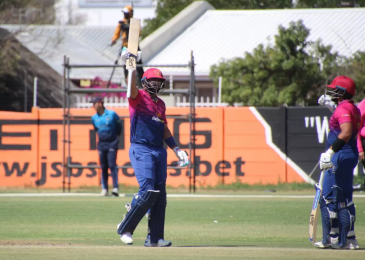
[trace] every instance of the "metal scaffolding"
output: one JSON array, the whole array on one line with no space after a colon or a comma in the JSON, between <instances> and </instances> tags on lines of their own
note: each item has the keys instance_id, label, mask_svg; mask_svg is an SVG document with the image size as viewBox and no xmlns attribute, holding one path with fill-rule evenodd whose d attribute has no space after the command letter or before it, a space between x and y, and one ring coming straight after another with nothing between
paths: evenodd
<instances>
[{"instance_id":1,"label":"metal scaffolding","mask_svg":"<svg viewBox=\"0 0 365 260\"><path fill-rule=\"evenodd\" d=\"M64 56L63 89L63 161L63 193L66 189L67 184L69 193L71 189L71 173L72 169L98 169L102 167L96 165L90 166L72 164L71 159L71 120L90 120L92 116L72 115L70 113L70 99L73 94L102 93L126 93L127 89L93 89L71 88L70 70L80 68L106 68L125 67L122 65L97 65L75 64L70 64L70 59ZM190 105L189 114L181 115L173 115L165 116L168 118L183 119L187 119L189 123L189 127L190 131L189 136L189 155L190 163L188 167L189 185L189 192L196 191L195 183L196 183L195 146L196 137L195 128L195 97L196 93L195 88L195 68L193 52L191 52L190 62L188 64L176 65L141 65L137 64L138 67L163 67L186 68L190 68L190 85L189 89L164 90L163 93L172 94L187 94L189 97ZM168 165L167 169L184 169L187 167L181 167L172 165ZM125 168L134 168L131 166L117 166L118 170ZM119 118L129 118L129 116L122 116Z\"/></svg>"}]
</instances>

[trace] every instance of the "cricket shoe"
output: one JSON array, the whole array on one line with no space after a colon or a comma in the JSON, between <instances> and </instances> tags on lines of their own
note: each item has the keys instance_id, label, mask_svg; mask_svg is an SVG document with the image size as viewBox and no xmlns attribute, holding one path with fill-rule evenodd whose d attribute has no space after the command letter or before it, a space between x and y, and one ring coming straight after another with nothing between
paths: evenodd
<instances>
[{"instance_id":1,"label":"cricket shoe","mask_svg":"<svg viewBox=\"0 0 365 260\"><path fill-rule=\"evenodd\" d=\"M330 244L326 243L328 244L323 244L323 242L321 241L314 243L314 246L321 249L329 248L330 246Z\"/></svg>"},{"instance_id":2,"label":"cricket shoe","mask_svg":"<svg viewBox=\"0 0 365 260\"><path fill-rule=\"evenodd\" d=\"M344 247L339 247L339 245L337 244L332 244L329 246L333 249L338 249L351 250L355 250L360 248L356 239L347 239L346 244Z\"/></svg>"},{"instance_id":3,"label":"cricket shoe","mask_svg":"<svg viewBox=\"0 0 365 260\"><path fill-rule=\"evenodd\" d=\"M144 246L147 247L168 247L172 245L171 241L168 241L163 239L159 239L157 244L151 244L150 240L150 236L148 235L145 241Z\"/></svg>"},{"instance_id":4,"label":"cricket shoe","mask_svg":"<svg viewBox=\"0 0 365 260\"><path fill-rule=\"evenodd\" d=\"M347 242L348 243L351 250L355 250L360 248L358 242L356 238L354 239L348 239Z\"/></svg>"},{"instance_id":5,"label":"cricket shoe","mask_svg":"<svg viewBox=\"0 0 365 260\"><path fill-rule=\"evenodd\" d=\"M108 196L108 190L106 189L102 189L101 194L100 192L100 196Z\"/></svg>"},{"instance_id":6,"label":"cricket shoe","mask_svg":"<svg viewBox=\"0 0 365 260\"><path fill-rule=\"evenodd\" d=\"M126 232L121 235L120 236L121 241L128 245L132 245L133 243L133 241L132 236L130 232Z\"/></svg>"},{"instance_id":7,"label":"cricket shoe","mask_svg":"<svg viewBox=\"0 0 365 260\"><path fill-rule=\"evenodd\" d=\"M113 188L111 196L112 195L114 197L119 197L119 193L118 188Z\"/></svg>"}]
</instances>

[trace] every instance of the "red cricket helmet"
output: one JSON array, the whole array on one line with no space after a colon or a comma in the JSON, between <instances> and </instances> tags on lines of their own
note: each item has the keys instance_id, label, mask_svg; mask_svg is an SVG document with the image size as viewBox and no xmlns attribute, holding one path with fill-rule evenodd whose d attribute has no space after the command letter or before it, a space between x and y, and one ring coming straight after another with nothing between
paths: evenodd
<instances>
[{"instance_id":1,"label":"red cricket helmet","mask_svg":"<svg viewBox=\"0 0 365 260\"><path fill-rule=\"evenodd\" d=\"M353 96L355 95L356 89L356 85L354 81L350 78L346 76L339 76L335 78L330 85L327 85L328 88L331 88L335 90L341 90L345 91Z\"/></svg>"},{"instance_id":2,"label":"red cricket helmet","mask_svg":"<svg viewBox=\"0 0 365 260\"><path fill-rule=\"evenodd\" d=\"M142 77L142 81L144 80L157 79L161 79L165 81L166 80L163 76L162 72L158 69L154 68L149 68L151 69L146 70L143 75Z\"/></svg>"},{"instance_id":3,"label":"red cricket helmet","mask_svg":"<svg viewBox=\"0 0 365 260\"><path fill-rule=\"evenodd\" d=\"M149 68L151 69L146 70L143 75L141 80L142 82L142 86L146 88L144 89L151 94L156 94L164 90L166 84L162 83L166 80L163 76L162 72L158 69L154 68ZM161 82L157 82L152 80L154 79L159 79L163 81Z\"/></svg>"}]
</instances>

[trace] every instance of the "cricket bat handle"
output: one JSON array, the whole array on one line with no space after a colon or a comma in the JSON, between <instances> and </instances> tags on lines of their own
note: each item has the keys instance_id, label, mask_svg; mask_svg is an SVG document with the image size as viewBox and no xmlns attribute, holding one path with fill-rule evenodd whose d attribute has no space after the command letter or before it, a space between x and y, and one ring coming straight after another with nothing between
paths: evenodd
<instances>
[{"instance_id":1,"label":"cricket bat handle","mask_svg":"<svg viewBox=\"0 0 365 260\"><path fill-rule=\"evenodd\" d=\"M128 78L127 93L127 98L130 98L131 96L131 89L132 81L133 73L134 69L128 69Z\"/></svg>"},{"instance_id":2,"label":"cricket bat handle","mask_svg":"<svg viewBox=\"0 0 365 260\"><path fill-rule=\"evenodd\" d=\"M319 181L318 185L319 183L319 187L321 188L321 191L323 187L323 183L325 172L325 170L321 170L321 172Z\"/></svg>"}]
</instances>

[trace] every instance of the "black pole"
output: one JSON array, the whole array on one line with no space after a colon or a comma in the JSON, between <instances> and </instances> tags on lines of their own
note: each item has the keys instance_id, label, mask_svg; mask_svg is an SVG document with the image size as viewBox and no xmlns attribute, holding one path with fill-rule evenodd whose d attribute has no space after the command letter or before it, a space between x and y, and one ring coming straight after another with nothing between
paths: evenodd
<instances>
[{"instance_id":1,"label":"black pole","mask_svg":"<svg viewBox=\"0 0 365 260\"><path fill-rule=\"evenodd\" d=\"M192 65L191 60L189 65L190 69L190 77L189 96L189 104L190 102L189 113L189 149L190 163L188 169L189 167L189 193L191 193L192 187L191 179L192 179L193 160L192 149L193 144L192 135L192 112L193 114L192 107Z\"/></svg>"},{"instance_id":2,"label":"black pole","mask_svg":"<svg viewBox=\"0 0 365 260\"><path fill-rule=\"evenodd\" d=\"M62 179L63 193L65 192L65 178L67 173L66 162L65 157L66 159L66 119L67 118L63 117L63 140L62 138L63 146L63 175ZM63 76L63 115L65 115L66 103L66 61L66 57L64 54L64 60L63 65L64 63Z\"/></svg>"},{"instance_id":3,"label":"black pole","mask_svg":"<svg viewBox=\"0 0 365 260\"><path fill-rule=\"evenodd\" d=\"M195 194L196 188L196 169L197 165L195 165L196 145L196 133L195 126L196 118L195 99L196 95L195 82L195 65L194 60L193 51L191 51L191 56L192 76L192 106L192 128L193 148L192 152L193 164L193 190Z\"/></svg>"},{"instance_id":4,"label":"black pole","mask_svg":"<svg viewBox=\"0 0 365 260\"><path fill-rule=\"evenodd\" d=\"M27 98L28 100L27 93L27 85L26 83L27 73L25 69L23 70L24 74L23 82L24 88L24 112L27 112Z\"/></svg>"},{"instance_id":5,"label":"black pole","mask_svg":"<svg viewBox=\"0 0 365 260\"><path fill-rule=\"evenodd\" d=\"M196 179L195 150L195 116L195 84L194 63L194 58L193 53L191 50L190 72L190 85L189 92L190 114L189 118L190 130L190 141L189 146L190 160L191 162L189 166L189 192L191 192L191 184L194 194L196 190ZM193 182L192 184L190 183Z\"/></svg>"},{"instance_id":6,"label":"black pole","mask_svg":"<svg viewBox=\"0 0 365 260\"><path fill-rule=\"evenodd\" d=\"M67 141L66 139L68 147L67 155L67 168L68 186L68 190L70 193L70 185L71 171L72 169L68 167L71 163L71 149L70 144L71 144L70 125L70 95L68 90L70 89L70 70L68 67L67 72L67 77L66 81L67 89L66 101L67 109L66 116L67 114ZM69 64L69 59L68 57L66 63Z\"/></svg>"},{"instance_id":7,"label":"black pole","mask_svg":"<svg viewBox=\"0 0 365 260\"><path fill-rule=\"evenodd\" d=\"M114 72L116 67L113 67L111 75L107 84L107 88L109 88L111 81L113 77ZM120 48L120 51L119 49L117 57L114 63L116 65L117 65L121 54L122 48Z\"/></svg>"}]
</instances>

